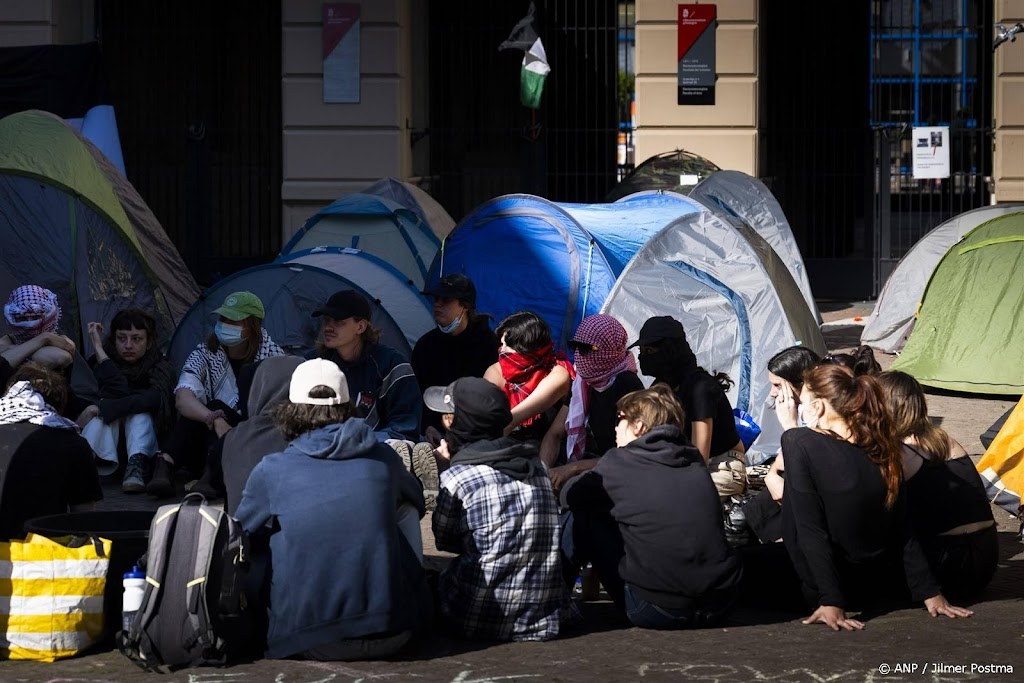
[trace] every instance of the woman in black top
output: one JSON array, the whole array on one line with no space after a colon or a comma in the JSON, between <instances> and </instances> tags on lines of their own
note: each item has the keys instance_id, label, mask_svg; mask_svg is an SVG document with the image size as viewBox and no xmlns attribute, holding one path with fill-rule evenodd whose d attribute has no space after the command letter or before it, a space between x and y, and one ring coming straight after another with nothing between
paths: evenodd
<instances>
[{"instance_id":1,"label":"woman in black top","mask_svg":"<svg viewBox=\"0 0 1024 683\"><path fill-rule=\"evenodd\" d=\"M786 455L786 501L783 507L783 537L787 551L802 582L805 596L817 608L803 623L824 623L833 629L860 630L864 623L846 616L849 597L859 597L869 601L903 582L891 559L900 554L912 599L923 600L931 616L968 617L972 611L950 605L938 590L920 546L911 533L905 498L902 494L900 448L877 380L867 376L854 377L848 368L824 364L807 373L801 393L804 418L809 427L789 430L782 435L782 447Z\"/></svg>"},{"instance_id":2,"label":"woman in black top","mask_svg":"<svg viewBox=\"0 0 1024 683\"><path fill-rule=\"evenodd\" d=\"M688 342L681 323L669 316L656 316L647 320L641 328L638 341L630 346L640 346L639 360L642 373L671 388L683 406L685 413L684 434L699 450L707 463L720 496L724 498L744 492L746 488L745 449L736 430L733 409L724 391L733 383L724 373L713 376L700 367Z\"/></svg>"},{"instance_id":3,"label":"woman in black top","mask_svg":"<svg viewBox=\"0 0 1024 683\"><path fill-rule=\"evenodd\" d=\"M911 521L931 567L944 593L957 596L971 596L980 593L990 581L996 569L998 557L998 539L996 526L981 477L963 448L944 431L932 424L928 417L925 396L919 383L908 374L896 370L880 374L879 380L886 397L897 435L903 442L902 464Z\"/></svg>"}]
</instances>

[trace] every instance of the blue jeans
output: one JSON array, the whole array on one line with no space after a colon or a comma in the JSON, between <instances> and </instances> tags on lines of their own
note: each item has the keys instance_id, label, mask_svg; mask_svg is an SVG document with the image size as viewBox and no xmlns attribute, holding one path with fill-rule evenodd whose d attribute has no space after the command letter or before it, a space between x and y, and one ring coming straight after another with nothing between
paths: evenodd
<instances>
[{"instance_id":1,"label":"blue jeans","mask_svg":"<svg viewBox=\"0 0 1024 683\"><path fill-rule=\"evenodd\" d=\"M617 524L608 511L593 512L586 510L563 512L561 518L562 529L561 546L563 558L563 574L568 586L572 586L580 569L588 562L592 564L604 589L619 609L624 609L623 584L618 567L624 553L623 541Z\"/></svg>"},{"instance_id":2,"label":"blue jeans","mask_svg":"<svg viewBox=\"0 0 1024 683\"><path fill-rule=\"evenodd\" d=\"M722 621L731 610L735 601L735 592L725 592L712 598L702 598L690 607L675 608L661 607L645 600L637 595L635 589L627 583L624 588L626 614L631 623L641 628L664 630L675 630L710 626Z\"/></svg>"}]
</instances>

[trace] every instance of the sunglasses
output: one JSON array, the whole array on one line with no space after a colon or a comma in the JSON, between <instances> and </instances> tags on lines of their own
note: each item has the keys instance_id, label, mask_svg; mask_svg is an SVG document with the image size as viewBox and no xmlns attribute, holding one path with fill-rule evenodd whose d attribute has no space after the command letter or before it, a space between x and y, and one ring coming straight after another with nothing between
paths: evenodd
<instances>
[{"instance_id":1,"label":"sunglasses","mask_svg":"<svg viewBox=\"0 0 1024 683\"><path fill-rule=\"evenodd\" d=\"M586 355L591 352L598 351L600 347L597 345L590 343L573 340L568 342L568 347L581 355Z\"/></svg>"}]
</instances>

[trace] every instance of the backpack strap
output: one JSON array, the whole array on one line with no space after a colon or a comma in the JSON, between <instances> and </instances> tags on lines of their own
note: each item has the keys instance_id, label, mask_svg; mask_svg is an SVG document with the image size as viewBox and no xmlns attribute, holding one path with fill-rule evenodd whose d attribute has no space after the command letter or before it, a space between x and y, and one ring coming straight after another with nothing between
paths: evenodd
<instances>
[{"instance_id":1,"label":"backpack strap","mask_svg":"<svg viewBox=\"0 0 1024 683\"><path fill-rule=\"evenodd\" d=\"M158 604L163 582L166 576L168 549L177 525L181 504L173 504L160 507L153 519L150 529L146 558L146 585L142 600L142 606L135 616L128 632L122 634L118 641L119 650L144 669L152 671L161 671L161 664L144 629L149 623Z\"/></svg>"},{"instance_id":2,"label":"backpack strap","mask_svg":"<svg viewBox=\"0 0 1024 683\"><path fill-rule=\"evenodd\" d=\"M216 543L224 511L206 505L203 497L199 494L197 511L201 519L193 564L192 577L186 588L187 611L194 635L188 640L200 643L205 657L216 660L224 644L215 634L208 611L207 596L207 584ZM185 497L182 504L197 504L197 500L189 500L195 493ZM193 644L187 641L186 646Z\"/></svg>"}]
</instances>

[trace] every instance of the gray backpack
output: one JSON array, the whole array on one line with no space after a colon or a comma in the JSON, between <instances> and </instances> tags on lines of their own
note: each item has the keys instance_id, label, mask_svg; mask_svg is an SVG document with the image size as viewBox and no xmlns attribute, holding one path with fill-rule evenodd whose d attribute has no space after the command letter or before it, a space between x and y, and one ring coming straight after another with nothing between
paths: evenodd
<instances>
[{"instance_id":1,"label":"gray backpack","mask_svg":"<svg viewBox=\"0 0 1024 683\"><path fill-rule=\"evenodd\" d=\"M231 660L253 654L253 610L245 594L248 570L248 541L242 526L221 509L207 505L201 493L186 495L180 504L161 506L153 517L145 561L146 577L145 593L129 629L117 634L120 651L145 669L167 671L190 666L222 665Z\"/></svg>"}]
</instances>

